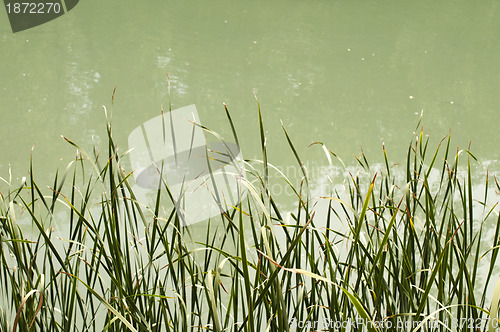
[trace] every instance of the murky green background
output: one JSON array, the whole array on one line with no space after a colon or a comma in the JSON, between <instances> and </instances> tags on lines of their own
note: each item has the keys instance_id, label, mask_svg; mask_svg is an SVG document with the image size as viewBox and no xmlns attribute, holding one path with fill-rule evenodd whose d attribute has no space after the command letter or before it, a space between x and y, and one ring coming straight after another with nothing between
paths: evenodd
<instances>
[{"instance_id":1,"label":"murky green background","mask_svg":"<svg viewBox=\"0 0 500 332\"><path fill-rule=\"evenodd\" d=\"M327 164L319 145L307 149L307 145L321 140L348 163L355 163L352 154L359 155L361 145L370 160L381 161L381 143L384 139L390 160L401 163L422 108L424 112L424 129L436 143L451 130L454 143L464 148L472 141L472 151L483 161L498 160L498 80L500 76L500 14L498 1L229 1L107 1L85 0L69 13L51 22L23 32L12 34L4 7L0 11L0 176L8 178L8 165L12 165L14 181L27 173L31 148L35 141L34 160L38 179L47 181L72 158L75 150L59 137L63 135L89 149L96 142L105 143L103 104L110 108L112 91L117 86L113 116L113 134L124 152L127 148L127 136L137 125L159 114L161 105L168 109L167 71L171 80L171 98L173 109L196 103L202 123L230 138L222 102L228 105L239 133L244 158L260 158L256 102L251 89L256 91L261 104L267 132L270 161L279 165L294 164L294 158L284 138L279 119L283 121L303 159Z\"/></svg>"},{"instance_id":2,"label":"murky green background","mask_svg":"<svg viewBox=\"0 0 500 332\"><path fill-rule=\"evenodd\" d=\"M297 168L286 168L296 162L281 129L280 118L313 175L327 162L319 145L308 147L313 142L322 141L348 164L355 165L353 154L360 155L361 146L371 162L382 162L382 139L392 163L402 163L422 109L425 133L431 135L433 147L451 131L454 147L467 148L470 141L472 150L482 163L490 166L490 174L500 171L498 142L500 55L500 2L494 0L472 1L461 0L377 1L360 0L330 1L265 0L247 1L112 1L82 0L73 10L55 20L29 30L12 34L4 7L0 5L0 177L8 178L10 164L15 187L28 174L31 149L34 143L34 170L40 186L50 184L57 168L62 169L74 158L75 150L59 136L64 135L88 150L95 144L106 145L103 105L111 109L112 90L117 86L112 120L114 136L122 151L127 150L127 138L133 129L160 113L161 105L168 110L169 99L166 72L171 80L171 100L173 109L196 103L201 123L231 139L222 103L228 104L238 132L244 158L261 158L255 90L261 104L266 130L269 161L282 167L290 177L298 173ZM0 192L6 186L0 180Z\"/></svg>"}]
</instances>

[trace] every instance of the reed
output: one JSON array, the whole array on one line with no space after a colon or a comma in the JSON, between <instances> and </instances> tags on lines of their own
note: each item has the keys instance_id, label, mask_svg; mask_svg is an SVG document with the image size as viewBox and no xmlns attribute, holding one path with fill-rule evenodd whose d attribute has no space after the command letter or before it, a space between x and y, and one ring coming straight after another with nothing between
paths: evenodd
<instances>
[{"instance_id":1,"label":"reed","mask_svg":"<svg viewBox=\"0 0 500 332\"><path fill-rule=\"evenodd\" d=\"M144 206L133 193L131 173L124 169L122 160L127 157L114 144L110 122L106 120L108 144L104 155L96 149L88 154L71 140L65 140L76 148L76 158L64 172L57 174L50 188L40 188L35 179L36 166L31 163L29 177L19 186L0 196L0 275L4 306L0 313L0 330L5 331L230 331L419 331L496 331L500 292L498 262L500 243L500 218L498 212L499 183L487 175L478 183L471 171L475 158L469 150L452 151L449 135L434 149L420 129L409 145L406 161L398 166L390 164L384 147L382 168L371 166L364 154L357 158L358 167L348 167L321 142L314 145L324 150L327 167L341 167L343 176L331 179L330 192L320 197L312 197L307 169L284 126L283 135L302 172L301 179L271 178L268 173L275 168L268 160L264 126L259 105L257 114L260 134L255 143L261 145L262 161L246 161L247 180L243 184L249 194L233 209L203 224L203 237L193 233L194 226L183 227L174 209L165 208L170 198L159 190L153 207ZM269 190L271 181L279 181L294 193L295 207L293 211L279 211L279 200ZM224 108L237 143L237 131L229 112ZM19 221L34 225L28 235ZM322 212L317 207L319 203L328 206ZM54 228L63 218L65 227Z\"/></svg>"}]
</instances>

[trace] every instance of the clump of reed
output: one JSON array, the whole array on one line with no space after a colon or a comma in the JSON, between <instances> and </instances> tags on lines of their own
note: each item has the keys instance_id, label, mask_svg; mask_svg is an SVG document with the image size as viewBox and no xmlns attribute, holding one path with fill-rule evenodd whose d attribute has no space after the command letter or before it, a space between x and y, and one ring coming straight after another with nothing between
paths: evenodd
<instances>
[{"instance_id":1,"label":"clump of reed","mask_svg":"<svg viewBox=\"0 0 500 332\"><path fill-rule=\"evenodd\" d=\"M270 170L264 126L259 105L258 119L262 160L247 164L246 198L224 214L203 224L202 240L194 234L191 226L183 227L174 209L166 209L164 202L170 200L159 192L152 207L144 206L133 194L131 173L122 166L123 155L113 141L110 122L106 120L108 144L105 157L97 149L87 154L73 141L66 139L77 151L77 157L62 174L58 173L49 189L38 187L32 164L25 183L0 196L0 222L2 306L0 325L2 331L207 331L313 331L392 331L401 330L446 331L497 330L499 295L497 259L500 246L500 218L498 214L498 182L486 176L482 181L484 191L475 193L471 165L476 160L468 150L452 152L448 136L433 150L420 129L409 145L406 161L398 167L404 175L401 179L383 149L384 167L374 171L364 154L358 158L358 172L344 171L345 178L332 179L331 192L321 197L313 197L308 189L309 177L299 152L283 125L283 134L304 175L296 182L283 176L283 181L295 193L296 207L287 213L278 209L280 197L274 197L269 190ZM323 143L319 143L329 164L342 163ZM321 200L328 207L320 214L314 205ZM28 235L20 224L21 220L34 226ZM59 232L53 229L61 217L66 224ZM236 137L235 126L226 107L228 120ZM430 174L437 171L439 175L431 183ZM337 228L339 222L347 226L343 232Z\"/></svg>"}]
</instances>

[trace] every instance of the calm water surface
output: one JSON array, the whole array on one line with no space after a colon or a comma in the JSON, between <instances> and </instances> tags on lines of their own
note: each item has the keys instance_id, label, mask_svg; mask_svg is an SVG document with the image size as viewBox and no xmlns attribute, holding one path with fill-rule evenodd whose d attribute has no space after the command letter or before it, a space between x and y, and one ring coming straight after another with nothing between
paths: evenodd
<instances>
[{"instance_id":1,"label":"calm water surface","mask_svg":"<svg viewBox=\"0 0 500 332\"><path fill-rule=\"evenodd\" d=\"M107 1L85 0L66 15L36 28L12 34L4 7L0 8L0 177L8 178L10 164L14 184L27 175L31 150L34 143L35 175L42 184L49 184L57 168L63 169L74 158L75 150L59 136L64 135L88 150L95 144L106 145L103 105L110 109L113 89L117 86L112 119L114 136L122 151L127 150L127 137L135 127L159 114L162 104L167 110L169 102L166 72L171 80L171 100L173 109L196 103L201 123L227 137L231 138L222 103L228 104L239 135L244 157L261 159L256 104L252 90L256 92L262 108L268 142L270 162L287 169L295 160L281 129L281 118L298 151L311 168L328 165L319 144L308 148L312 142L322 141L349 165L355 165L353 154L360 155L361 148L374 163L382 161L382 141L392 162L402 162L422 110L424 128L434 146L451 131L454 147L467 148L471 140L471 150L494 173L500 171L497 127L500 103L497 97L500 72L500 2L491 0L476 2L461 0L423 1L210 1Z\"/></svg>"},{"instance_id":2,"label":"calm water surface","mask_svg":"<svg viewBox=\"0 0 500 332\"><path fill-rule=\"evenodd\" d=\"M171 97L173 109L195 103L202 122L210 128L229 135L222 104L226 103L232 113L246 158L260 158L256 102L252 93L254 88L262 106L268 138L270 161L283 166L295 162L283 135L279 119L283 121L302 157L326 163L318 146L307 148L313 142L322 141L348 163L355 163L352 154L360 155L360 145L371 160L380 161L382 139L392 161L401 162L420 113L424 109L424 129L436 143L451 130L454 143L466 148L472 140L472 150L480 160L498 160L498 83L500 75L500 15L498 2L436 1L280 1L150 2L122 1L118 3L85 0L69 13L49 23L15 34L10 31L5 9L1 9L0 78L0 176L7 177L10 163L14 179L27 174L31 146L35 143L34 158L39 179L47 182L56 171L72 159L75 150L59 137L65 135L88 149L97 142L105 143L102 105L110 107L113 88L117 86L113 116L114 136L125 151L129 133L141 123L159 114L161 105L168 108L167 72L171 79Z\"/></svg>"}]
</instances>

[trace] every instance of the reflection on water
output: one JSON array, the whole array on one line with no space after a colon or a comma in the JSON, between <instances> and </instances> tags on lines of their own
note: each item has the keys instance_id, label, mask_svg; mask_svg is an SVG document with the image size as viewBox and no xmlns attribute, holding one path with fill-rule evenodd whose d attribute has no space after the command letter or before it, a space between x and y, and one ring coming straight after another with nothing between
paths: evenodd
<instances>
[{"instance_id":1,"label":"reflection on water","mask_svg":"<svg viewBox=\"0 0 500 332\"><path fill-rule=\"evenodd\" d=\"M16 172L26 167L27 156L12 151L29 151L34 140L44 153L37 158L45 172L56 167L59 157L70 157L58 135L72 135L73 140L89 143L87 130L103 131L102 105L110 106L111 91L117 86L115 105L115 139L125 143L127 133L139 123L159 114L160 105L168 104L166 71L171 79L172 102L175 108L195 103L211 128L223 118L221 103L226 102L230 108L249 157L259 152L252 139L256 133L256 107L251 90L255 88L262 105L273 155L285 165L293 160L287 152L276 116L282 119L304 154L310 154L305 147L315 141L328 142L346 159L362 145L367 154L377 151L382 136L396 161L404 154L406 142L421 110L425 111L425 127L435 140L452 130L455 141L465 147L472 138L472 147L481 159L498 159L493 127L497 106L495 86L498 68L498 5L493 2L472 4L465 1L436 3L425 1L414 4L401 3L287 2L248 4L222 1L206 4L191 1L173 4L156 3L148 4L132 3L117 9L112 5L88 1L78 10L48 24L17 34L4 27L1 49L7 60L1 67L2 80L1 165L0 173L5 174L8 162L12 163Z\"/></svg>"}]
</instances>

